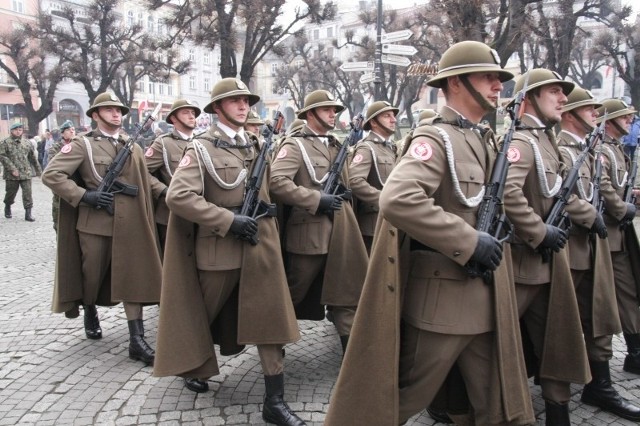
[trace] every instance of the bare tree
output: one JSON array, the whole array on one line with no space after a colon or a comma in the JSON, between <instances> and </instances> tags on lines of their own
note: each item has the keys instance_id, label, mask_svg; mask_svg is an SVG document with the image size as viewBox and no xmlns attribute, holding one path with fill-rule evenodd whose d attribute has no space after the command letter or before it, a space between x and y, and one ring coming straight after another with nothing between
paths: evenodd
<instances>
[{"instance_id":1,"label":"bare tree","mask_svg":"<svg viewBox=\"0 0 640 426\"><path fill-rule=\"evenodd\" d=\"M220 73L222 77L235 77L239 75L241 80L249 84L255 68L268 52L272 52L280 56L285 53L279 45L285 38L298 32L302 22L312 22L317 23L335 17L335 5L330 1L323 5L320 0L305 0L306 7L296 9L292 18L285 22L283 18L285 0L186 0L178 6L168 20L168 24L177 30L180 37L191 39L195 44L213 48L218 45L221 53L220 62ZM156 9L168 4L175 8L176 3L170 0L148 0L151 7ZM242 57L238 71L237 57Z\"/></svg>"},{"instance_id":2,"label":"bare tree","mask_svg":"<svg viewBox=\"0 0 640 426\"><path fill-rule=\"evenodd\" d=\"M119 0L94 0L86 7L87 16L79 15L71 8L66 8L59 14L42 13L38 16L39 38L50 54L62 62L67 70L69 79L83 84L91 103L99 93L111 88L124 104L131 104L133 99L135 84L143 77L147 75L154 79L165 78L172 72L182 73L188 69L188 61L179 61L176 52L169 48L169 43L161 38L151 36L145 32L140 24L126 25L118 11ZM157 55L158 51L166 52L166 55Z\"/></svg>"},{"instance_id":3,"label":"bare tree","mask_svg":"<svg viewBox=\"0 0 640 426\"><path fill-rule=\"evenodd\" d=\"M569 70L569 77L576 82L583 88L589 90L593 89L595 85L603 83L601 82L598 71L601 67L606 66L607 58L599 52L595 50L587 48L586 39L592 37L591 33L577 35L574 41L574 47L571 53L571 60Z\"/></svg>"},{"instance_id":4,"label":"bare tree","mask_svg":"<svg viewBox=\"0 0 640 426\"><path fill-rule=\"evenodd\" d=\"M34 28L26 24L0 36L0 67L17 85L24 101L26 116L28 121L28 135L32 136L38 134L38 125L43 120L53 111L53 101L57 85L65 77L65 69L62 62L59 58L46 58L46 50L32 38ZM40 101L40 106L34 105L32 94L35 90Z\"/></svg>"}]
</instances>

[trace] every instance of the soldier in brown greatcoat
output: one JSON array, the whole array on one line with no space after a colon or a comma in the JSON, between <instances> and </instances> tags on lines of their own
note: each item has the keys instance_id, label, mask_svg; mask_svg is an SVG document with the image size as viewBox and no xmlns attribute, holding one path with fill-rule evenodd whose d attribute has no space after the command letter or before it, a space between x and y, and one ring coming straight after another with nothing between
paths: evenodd
<instances>
[{"instance_id":1,"label":"soldier in brown greatcoat","mask_svg":"<svg viewBox=\"0 0 640 426\"><path fill-rule=\"evenodd\" d=\"M291 208L288 216L282 224L284 230L285 267L292 300L299 319L323 320L325 315L324 304L329 311L326 316L334 323L344 350L347 344L366 271L367 255L351 205L339 194L328 194L321 190L340 148L340 143L328 132L333 129L338 115L345 108L326 90L316 90L305 97L304 107L297 113L298 118L306 120L306 125L299 130L288 135L280 145L271 168L270 189L276 200ZM343 185L348 186L348 169L345 163L341 175Z\"/></svg>"},{"instance_id":2,"label":"soldier in brown greatcoat","mask_svg":"<svg viewBox=\"0 0 640 426\"><path fill-rule=\"evenodd\" d=\"M613 357L612 336L621 331L615 296L615 288L606 226L602 215L598 212L591 230L578 224L571 227L569 241L569 254L572 278L576 291L590 368L593 380L585 386L581 398L582 402L596 406L630 420L640 421L640 409L621 397L612 386L609 365L609 360ZM589 91L576 86L568 97L568 102L564 107L560 124L561 130L557 137L559 149L564 163L571 168L585 147L585 138L596 126L597 113L596 108L601 106ZM593 177L594 167L593 157L589 157L580 168L580 176L573 193L594 205ZM600 150L599 146L594 150Z\"/></svg>"},{"instance_id":3,"label":"soldier in brown greatcoat","mask_svg":"<svg viewBox=\"0 0 640 426\"><path fill-rule=\"evenodd\" d=\"M625 371L640 375L640 266L637 261L640 257L640 251L634 227L631 222L635 216L636 208L634 204L625 201L625 188L630 170L630 159L625 156L621 142L622 137L628 133L635 110L619 99L606 99L598 110L601 121L606 110L607 120L605 126L605 140L602 147L604 180L602 190L605 203L605 221L608 231L608 237L613 267L617 301L622 329L628 352L623 367Z\"/></svg>"},{"instance_id":4,"label":"soldier in brown greatcoat","mask_svg":"<svg viewBox=\"0 0 640 426\"><path fill-rule=\"evenodd\" d=\"M166 237L166 227L168 223L169 211L166 205L165 197L168 186L175 171L189 142L193 137L193 133L196 126L196 120L202 111L189 100L181 99L175 101L165 119L166 122L175 126L170 133L160 134L145 151L145 159L148 171L151 175L150 180L153 190L154 199L156 200L155 215L161 246L163 250Z\"/></svg>"},{"instance_id":5,"label":"soldier in brown greatcoat","mask_svg":"<svg viewBox=\"0 0 640 426\"><path fill-rule=\"evenodd\" d=\"M69 144L76 134L75 128L73 124L69 119L60 126L60 131L61 137L60 141L54 142L47 152L47 162L51 161L56 154L61 150L63 146ZM53 228L57 233L60 205L60 197L54 193L52 201L52 208Z\"/></svg>"},{"instance_id":6,"label":"soldier in brown greatcoat","mask_svg":"<svg viewBox=\"0 0 640 426\"><path fill-rule=\"evenodd\" d=\"M275 218L267 216L256 219L241 213L245 191L246 178L259 151L258 140L243 130L250 106L259 101L241 81L234 78L224 78L213 87L211 103L204 107L204 112L217 114L219 122L191 142L174 174L166 196L167 207L171 210L163 268L163 283L157 346L157 360L153 370L156 376L177 375L206 384L208 378L219 373L214 345L219 343L221 353L227 355L237 353L247 344L257 345L265 381L266 392L262 414L264 421L281 425L302 425L306 424L284 402L284 368L282 346L300 339L292 303L288 294ZM261 189L261 200L269 202L266 180ZM257 245L249 244L247 238L258 237Z\"/></svg>"},{"instance_id":7,"label":"soldier in brown greatcoat","mask_svg":"<svg viewBox=\"0 0 640 426\"><path fill-rule=\"evenodd\" d=\"M496 106L503 83L514 76L501 68L497 53L483 43L468 41L453 45L443 54L437 75L426 84L443 90L447 104L442 108L439 122L418 128L380 194L380 213L367 276L346 355L331 400L325 424L329 426L356 425L401 425L430 404L453 365L457 363L467 389L477 425L526 424L534 421L522 355L508 245L504 251L496 238L475 228L478 209L495 156L491 132L483 133L477 125L485 114ZM490 274L489 283L471 275L465 267L472 260Z\"/></svg>"},{"instance_id":8,"label":"soldier in brown greatcoat","mask_svg":"<svg viewBox=\"0 0 640 426\"><path fill-rule=\"evenodd\" d=\"M53 303L53 312L64 312L69 317L78 316L78 305L83 304L85 332L89 339L99 339L103 336L95 304L106 305L123 302L130 333L129 357L153 365L154 352L144 339L143 304L159 303L160 298L161 264L154 223L151 191L142 150L137 144L133 144L131 155L117 181L135 186L138 192L136 196L99 191L97 189L119 150L124 148L127 136L120 133L122 118L129 110L112 93L100 93L85 114L97 123L97 128L72 140L49 162L43 176L43 183L61 198L58 235L58 248ZM104 209L113 205L113 216Z\"/></svg>"},{"instance_id":9,"label":"soldier in brown greatcoat","mask_svg":"<svg viewBox=\"0 0 640 426\"><path fill-rule=\"evenodd\" d=\"M566 230L544 223L563 182L562 175L566 167L561 161L552 128L561 118L562 109L574 84L563 80L554 72L543 69L532 69L517 79L513 93L523 90L524 82L528 80L527 92L522 105L524 115L514 135L508 154L510 164L504 196L506 212L513 225L515 237L512 247L514 273L519 313L533 344L536 356L540 359L539 373L546 410L546 425L570 425L568 405L570 398L570 383L588 383L590 378L575 292L572 283L567 252L564 248L568 237ZM587 202L571 195L566 210L574 224L590 229L596 217L595 209ZM545 263L539 250L549 250L551 259Z\"/></svg>"},{"instance_id":10,"label":"soldier in brown greatcoat","mask_svg":"<svg viewBox=\"0 0 640 426\"><path fill-rule=\"evenodd\" d=\"M379 210L378 201L381 190L395 164L397 153L396 145L390 138L394 134L396 126L396 119L399 109L384 101L379 101L373 103L368 109L363 128L370 133L356 145L349 167L349 185L358 202L357 209L357 219L368 254L370 251Z\"/></svg>"}]
</instances>

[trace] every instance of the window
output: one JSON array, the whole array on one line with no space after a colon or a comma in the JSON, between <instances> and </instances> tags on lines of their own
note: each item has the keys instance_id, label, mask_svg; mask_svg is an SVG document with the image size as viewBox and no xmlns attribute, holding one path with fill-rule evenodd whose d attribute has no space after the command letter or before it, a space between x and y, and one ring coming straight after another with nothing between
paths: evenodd
<instances>
[{"instance_id":1,"label":"window","mask_svg":"<svg viewBox=\"0 0 640 426\"><path fill-rule=\"evenodd\" d=\"M154 31L154 23L155 21L153 17L152 16L148 16L147 21L147 30L149 33L153 33Z\"/></svg>"},{"instance_id":2,"label":"window","mask_svg":"<svg viewBox=\"0 0 640 426\"><path fill-rule=\"evenodd\" d=\"M190 76L189 79L189 88L193 90L197 89L196 88L196 80L195 76Z\"/></svg>"},{"instance_id":3,"label":"window","mask_svg":"<svg viewBox=\"0 0 640 426\"><path fill-rule=\"evenodd\" d=\"M207 93L208 92L211 90L210 78L206 77L203 80L204 89Z\"/></svg>"},{"instance_id":4,"label":"window","mask_svg":"<svg viewBox=\"0 0 640 426\"><path fill-rule=\"evenodd\" d=\"M585 42L585 46L587 49L591 49L593 45L593 43L592 39L586 39Z\"/></svg>"},{"instance_id":5,"label":"window","mask_svg":"<svg viewBox=\"0 0 640 426\"><path fill-rule=\"evenodd\" d=\"M327 38L332 38L333 36L333 27L328 27L327 30Z\"/></svg>"},{"instance_id":6,"label":"window","mask_svg":"<svg viewBox=\"0 0 640 426\"><path fill-rule=\"evenodd\" d=\"M277 75L278 65L277 63L272 63L271 66L271 76L275 76Z\"/></svg>"},{"instance_id":7,"label":"window","mask_svg":"<svg viewBox=\"0 0 640 426\"><path fill-rule=\"evenodd\" d=\"M162 18L158 18L157 21L157 33L163 35L165 31L165 26Z\"/></svg>"},{"instance_id":8,"label":"window","mask_svg":"<svg viewBox=\"0 0 640 426\"><path fill-rule=\"evenodd\" d=\"M131 27L134 25L134 15L133 11L128 11L127 16L127 24L130 28Z\"/></svg>"},{"instance_id":9,"label":"window","mask_svg":"<svg viewBox=\"0 0 640 426\"><path fill-rule=\"evenodd\" d=\"M139 92L143 91L144 85L142 81L137 81L135 84L135 89L138 93Z\"/></svg>"},{"instance_id":10,"label":"window","mask_svg":"<svg viewBox=\"0 0 640 426\"><path fill-rule=\"evenodd\" d=\"M143 25L143 13L139 12L137 18L137 24L141 26Z\"/></svg>"},{"instance_id":11,"label":"window","mask_svg":"<svg viewBox=\"0 0 640 426\"><path fill-rule=\"evenodd\" d=\"M205 52L203 55L203 64L205 65L209 65L210 63L210 54L209 52Z\"/></svg>"},{"instance_id":12,"label":"window","mask_svg":"<svg viewBox=\"0 0 640 426\"><path fill-rule=\"evenodd\" d=\"M24 1L22 0L13 0L12 3L13 12L14 11L20 13L24 13Z\"/></svg>"},{"instance_id":13,"label":"window","mask_svg":"<svg viewBox=\"0 0 640 426\"><path fill-rule=\"evenodd\" d=\"M190 49L189 50L189 59L191 62L195 62L196 57L195 54L195 50L196 49L192 48Z\"/></svg>"},{"instance_id":14,"label":"window","mask_svg":"<svg viewBox=\"0 0 640 426\"><path fill-rule=\"evenodd\" d=\"M332 48L328 48L327 51L327 57L329 58L333 58L334 56L334 49Z\"/></svg>"},{"instance_id":15,"label":"window","mask_svg":"<svg viewBox=\"0 0 640 426\"><path fill-rule=\"evenodd\" d=\"M148 93L152 94L155 93L154 88L154 82L150 80L148 83Z\"/></svg>"},{"instance_id":16,"label":"window","mask_svg":"<svg viewBox=\"0 0 640 426\"><path fill-rule=\"evenodd\" d=\"M167 84L167 95L169 96L173 96L173 86L171 81L170 80Z\"/></svg>"},{"instance_id":17,"label":"window","mask_svg":"<svg viewBox=\"0 0 640 426\"><path fill-rule=\"evenodd\" d=\"M320 39L319 38L319 29L315 29L313 35L314 33L314 40Z\"/></svg>"},{"instance_id":18,"label":"window","mask_svg":"<svg viewBox=\"0 0 640 426\"><path fill-rule=\"evenodd\" d=\"M163 83L158 83L158 94L160 95L164 95L164 90L165 84Z\"/></svg>"}]
</instances>

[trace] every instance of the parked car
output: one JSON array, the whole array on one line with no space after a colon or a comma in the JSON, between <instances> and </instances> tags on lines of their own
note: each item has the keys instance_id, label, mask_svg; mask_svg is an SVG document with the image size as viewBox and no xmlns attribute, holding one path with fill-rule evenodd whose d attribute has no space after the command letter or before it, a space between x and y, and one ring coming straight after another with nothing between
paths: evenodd
<instances>
[{"instance_id":1,"label":"parked car","mask_svg":"<svg viewBox=\"0 0 640 426\"><path fill-rule=\"evenodd\" d=\"M398 121L399 126L405 126L405 127L410 125L409 120L406 114L407 113L402 113L399 118ZM417 123L419 115L424 109L420 109L412 111L412 123Z\"/></svg>"}]
</instances>

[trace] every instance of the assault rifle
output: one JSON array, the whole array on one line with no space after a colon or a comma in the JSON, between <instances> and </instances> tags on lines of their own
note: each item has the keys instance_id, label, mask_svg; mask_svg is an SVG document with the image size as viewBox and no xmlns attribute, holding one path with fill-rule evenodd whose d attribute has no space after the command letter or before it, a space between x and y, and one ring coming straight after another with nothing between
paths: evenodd
<instances>
[{"instance_id":1,"label":"assault rifle","mask_svg":"<svg viewBox=\"0 0 640 426\"><path fill-rule=\"evenodd\" d=\"M497 153L489 181L486 186L485 194L479 207L476 225L476 231L488 233L502 242L508 239L512 232L512 228L504 212L503 203L503 197L509 165L508 153L513 136L524 112L522 106L528 85L529 74L527 76L522 89L516 96L512 105L509 110L512 120L509 128L505 135L501 148ZM486 270L483 266L475 262L468 262L465 268L471 277L482 277L487 284L491 278L491 271Z\"/></svg>"},{"instance_id":2,"label":"assault rifle","mask_svg":"<svg viewBox=\"0 0 640 426\"><path fill-rule=\"evenodd\" d=\"M242 215L258 219L265 216L275 216L276 212L276 205L264 201L259 199L259 195L265 173L268 163L268 157L272 151L273 143L273 136L281 131L284 123L284 116L278 111L273 121L274 125L266 124L263 134L265 138L265 142L255 162L245 188L245 193L240 213ZM257 234L250 236L242 236L241 238L248 241L253 245L257 245L259 241Z\"/></svg>"},{"instance_id":3,"label":"assault rifle","mask_svg":"<svg viewBox=\"0 0 640 426\"><path fill-rule=\"evenodd\" d=\"M559 191L555 196L555 201L545 221L545 224L551 225L567 231L571 228L571 222L568 214L566 213L565 208L568 203L570 197L577 182L580 177L580 168L587 158L594 146L590 145L598 140L598 136L588 140L585 147L578 157L569 171ZM551 248L540 248L540 252L543 262L548 263L551 258Z\"/></svg>"},{"instance_id":4,"label":"assault rifle","mask_svg":"<svg viewBox=\"0 0 640 426\"><path fill-rule=\"evenodd\" d=\"M605 110L605 115L600 125L598 126L592 131L587 139L587 146L593 146L595 151L594 168L594 173L592 179L592 198L591 203L598 213L602 214L604 210L604 197L600 194L600 189L602 170L602 146L601 142L604 138L605 125L607 114ZM594 148L600 146L599 150Z\"/></svg>"},{"instance_id":5,"label":"assault rifle","mask_svg":"<svg viewBox=\"0 0 640 426\"><path fill-rule=\"evenodd\" d=\"M358 114L350 124L351 130L349 134L341 146L339 151L328 173L328 176L323 185L322 192L327 194L338 195L345 199L351 199L351 191L345 187L341 180L341 174L348 156L348 149L361 139L362 135L362 126L364 119L363 114Z\"/></svg>"},{"instance_id":6,"label":"assault rifle","mask_svg":"<svg viewBox=\"0 0 640 426\"><path fill-rule=\"evenodd\" d=\"M132 153L136 142L145 131L150 127L159 111L161 106L159 103L154 110L137 129L134 135L127 140L123 148L119 150L115 158L108 168L106 173L97 189L100 192L109 192L115 194L119 194L136 197L138 193L138 187L134 185L130 185L116 180L122 172L128 159ZM104 208L110 215L114 214L113 204ZM102 208L97 205L96 209Z\"/></svg>"}]
</instances>

